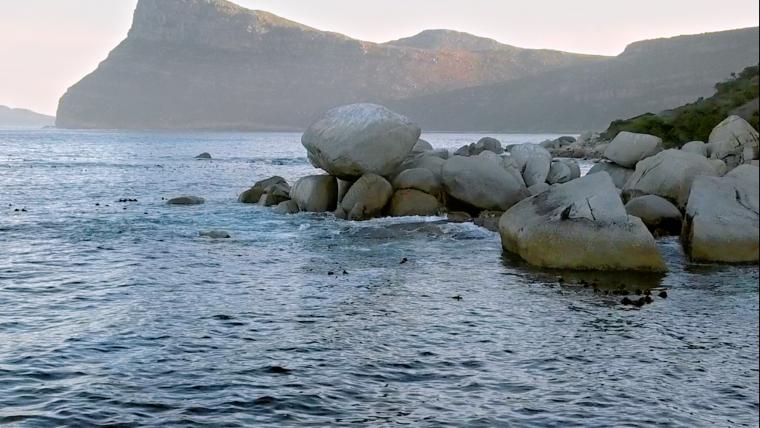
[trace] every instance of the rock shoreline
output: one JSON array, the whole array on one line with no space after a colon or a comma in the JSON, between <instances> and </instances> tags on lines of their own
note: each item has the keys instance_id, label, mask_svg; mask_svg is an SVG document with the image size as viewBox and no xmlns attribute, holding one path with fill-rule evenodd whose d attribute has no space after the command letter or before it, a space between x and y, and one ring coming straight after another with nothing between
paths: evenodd
<instances>
[{"instance_id":1,"label":"rock shoreline","mask_svg":"<svg viewBox=\"0 0 760 428\"><path fill-rule=\"evenodd\" d=\"M665 272L666 266L654 242L657 236L680 235L686 255L696 262L758 262L758 132L740 118L733 115L717 126L707 143L691 142L681 150L663 150L662 141L655 136L622 132L608 142L591 133L534 144L519 144L505 147L497 140L489 136L450 153L419 139L421 128L404 117L376 104L356 104L332 109L310 126L301 138L311 163L326 174L301 177L291 186L280 176L259 181L240 195L239 202L273 206L278 213L316 212L331 213L342 219L361 221L383 216L446 215L453 221L470 221L500 233L504 250L537 267L584 271L618 271ZM576 158L598 157L600 161L582 178Z\"/></svg>"}]
</instances>

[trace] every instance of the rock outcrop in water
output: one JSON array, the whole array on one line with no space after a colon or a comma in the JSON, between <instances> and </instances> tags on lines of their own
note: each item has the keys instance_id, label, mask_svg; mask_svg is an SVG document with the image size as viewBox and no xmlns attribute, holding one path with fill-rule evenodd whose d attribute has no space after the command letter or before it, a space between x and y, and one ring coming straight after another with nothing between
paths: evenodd
<instances>
[{"instance_id":1,"label":"rock outcrop in water","mask_svg":"<svg viewBox=\"0 0 760 428\"><path fill-rule=\"evenodd\" d=\"M320 113L334 106L366 101L381 102L513 79L575 64L598 61L598 57L547 50L522 49L496 43L488 45L466 41L466 35L454 37L445 32L428 32L407 40L381 44L356 40L340 34L322 31L261 11L248 10L225 0L140 0L127 38L116 47L95 71L70 88L60 100L57 118L57 126L71 128L245 129L250 130L303 129Z\"/></svg>"},{"instance_id":2,"label":"rock outcrop in water","mask_svg":"<svg viewBox=\"0 0 760 428\"><path fill-rule=\"evenodd\" d=\"M505 212L498 225L504 249L518 255L531 264L539 267L581 270L635 270L660 272L666 270L663 260L650 233L640 219L628 215L610 177L605 173L591 175L563 184L552 186L549 190L520 202Z\"/></svg>"}]
</instances>

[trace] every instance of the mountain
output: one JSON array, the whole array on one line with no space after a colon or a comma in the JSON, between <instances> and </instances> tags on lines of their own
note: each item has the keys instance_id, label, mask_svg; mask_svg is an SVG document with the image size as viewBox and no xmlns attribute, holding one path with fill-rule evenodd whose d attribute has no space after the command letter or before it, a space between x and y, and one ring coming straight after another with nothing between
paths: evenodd
<instances>
[{"instance_id":1,"label":"mountain","mask_svg":"<svg viewBox=\"0 0 760 428\"><path fill-rule=\"evenodd\" d=\"M409 116L427 130L452 131L511 131L515 132L548 131L566 132L590 129L604 129L614 119L633 116L642 112L656 112L712 94L714 82L723 80L731 74L758 62L758 27L645 41L630 44L620 56L494 84L466 88L394 101L389 106Z\"/></svg>"},{"instance_id":2,"label":"mountain","mask_svg":"<svg viewBox=\"0 0 760 428\"><path fill-rule=\"evenodd\" d=\"M599 62L600 57L547 50L520 49L464 34L447 32L425 32L409 39L382 44L356 40L340 34L325 32L287 20L266 12L249 10L223 0L139 0L129 34L93 72L70 88L58 103L57 126L71 128L187 128L268 130L305 128L316 115L333 106L360 101L387 103L402 99L506 81L565 67Z\"/></svg>"},{"instance_id":3,"label":"mountain","mask_svg":"<svg viewBox=\"0 0 760 428\"><path fill-rule=\"evenodd\" d=\"M666 147L679 147L690 141L707 141L713 128L730 115L737 115L748 121L754 128L758 130L759 82L758 65L746 68L728 80L715 84L715 94L708 98L701 98L696 101L674 109L664 111L658 114L647 113L627 120L613 121L601 137L611 141L620 131L652 134L661 137Z\"/></svg>"},{"instance_id":4,"label":"mountain","mask_svg":"<svg viewBox=\"0 0 760 428\"><path fill-rule=\"evenodd\" d=\"M30 110L18 108L12 108L0 105L0 127L41 127L53 125L56 122L54 117L34 112Z\"/></svg>"}]
</instances>

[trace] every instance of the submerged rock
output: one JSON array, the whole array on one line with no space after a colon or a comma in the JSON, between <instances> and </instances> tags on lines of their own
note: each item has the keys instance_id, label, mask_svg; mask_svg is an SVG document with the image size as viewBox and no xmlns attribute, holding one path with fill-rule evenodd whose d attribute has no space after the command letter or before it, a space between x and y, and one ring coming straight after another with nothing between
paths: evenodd
<instances>
[{"instance_id":1,"label":"submerged rock","mask_svg":"<svg viewBox=\"0 0 760 428\"><path fill-rule=\"evenodd\" d=\"M686 209L682 234L682 241L687 255L695 261L739 263L744 262L758 262L760 233L759 221L760 205L758 201L760 189L759 181L760 173L758 167L750 165L741 165L723 177L700 176L694 180Z\"/></svg>"},{"instance_id":2,"label":"submerged rock","mask_svg":"<svg viewBox=\"0 0 760 428\"><path fill-rule=\"evenodd\" d=\"M197 159L210 159L212 158L210 154L206 152L200 154L195 157Z\"/></svg>"},{"instance_id":3,"label":"submerged rock","mask_svg":"<svg viewBox=\"0 0 760 428\"><path fill-rule=\"evenodd\" d=\"M653 195L647 195L631 199L625 206L626 212L630 215L640 218L649 229L655 236L680 235L682 224L682 216L678 208L667 200L659 196Z\"/></svg>"},{"instance_id":4,"label":"submerged rock","mask_svg":"<svg viewBox=\"0 0 760 428\"><path fill-rule=\"evenodd\" d=\"M640 219L628 216L609 175L599 173L554 186L539 195L523 200L511 208L500 218L499 229L504 249L521 257L528 262L539 267L581 270L632 270L662 272L666 270L664 262L655 244L654 238Z\"/></svg>"},{"instance_id":5,"label":"submerged rock","mask_svg":"<svg viewBox=\"0 0 760 428\"><path fill-rule=\"evenodd\" d=\"M167 204L172 205L199 205L205 203L205 199L201 197L193 196L183 196L177 197L167 200Z\"/></svg>"},{"instance_id":6,"label":"submerged rock","mask_svg":"<svg viewBox=\"0 0 760 428\"><path fill-rule=\"evenodd\" d=\"M621 166L629 168L633 168L640 161L654 155L663 150L662 141L659 137L646 134L640 134L623 131L618 134L609 144L604 153L604 157Z\"/></svg>"},{"instance_id":7,"label":"submerged rock","mask_svg":"<svg viewBox=\"0 0 760 428\"><path fill-rule=\"evenodd\" d=\"M291 200L287 200L278 204L274 209L276 213L285 215L288 214L295 214L300 211L298 205L295 201Z\"/></svg>"},{"instance_id":8,"label":"submerged rock","mask_svg":"<svg viewBox=\"0 0 760 428\"><path fill-rule=\"evenodd\" d=\"M199 236L214 239L227 239L231 238L231 236L228 232L221 230L212 230L208 231L203 231L199 232Z\"/></svg>"},{"instance_id":9,"label":"submerged rock","mask_svg":"<svg viewBox=\"0 0 760 428\"><path fill-rule=\"evenodd\" d=\"M465 212L457 211L447 212L447 221L455 223L463 223L470 222L473 220L470 214Z\"/></svg>"},{"instance_id":10,"label":"submerged rock","mask_svg":"<svg viewBox=\"0 0 760 428\"><path fill-rule=\"evenodd\" d=\"M300 211L309 212L327 212L334 211L337 205L338 188L336 178L329 175L311 175L299 179L293 186L290 193L291 199L295 201Z\"/></svg>"},{"instance_id":11,"label":"submerged rock","mask_svg":"<svg viewBox=\"0 0 760 428\"><path fill-rule=\"evenodd\" d=\"M444 163L442 174L444 187L447 193L458 199L482 210L505 210L529 195L528 191L522 178L516 169L506 166L498 156L481 156L471 157L453 156Z\"/></svg>"},{"instance_id":12,"label":"submerged rock","mask_svg":"<svg viewBox=\"0 0 760 428\"><path fill-rule=\"evenodd\" d=\"M307 150L309 160L315 167L320 168L339 178L348 180L355 179L367 173L373 173L382 176L390 176L407 156L418 141L421 131L419 127L408 119L376 104L354 104L332 109L310 126L302 136L302 143Z\"/></svg>"},{"instance_id":13,"label":"submerged rock","mask_svg":"<svg viewBox=\"0 0 760 428\"><path fill-rule=\"evenodd\" d=\"M636 169L623 188L624 193L633 197L645 194L657 195L676 202L681 207L685 206L689 196L692 183L697 176L717 176L718 174L712 162L700 155L675 149L671 149L659 153L640 162L636 165Z\"/></svg>"},{"instance_id":14,"label":"submerged rock","mask_svg":"<svg viewBox=\"0 0 760 428\"><path fill-rule=\"evenodd\" d=\"M350 188L341 202L340 206L348 215L348 220L365 220L379 216L393 194L393 188L391 184L381 176L372 173L368 173L359 178Z\"/></svg>"}]
</instances>

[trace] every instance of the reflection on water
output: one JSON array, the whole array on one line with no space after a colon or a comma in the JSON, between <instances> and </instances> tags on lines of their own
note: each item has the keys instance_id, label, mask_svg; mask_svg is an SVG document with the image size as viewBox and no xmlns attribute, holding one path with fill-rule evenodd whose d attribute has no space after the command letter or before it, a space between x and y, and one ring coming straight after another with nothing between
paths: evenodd
<instances>
[{"instance_id":1,"label":"reflection on water","mask_svg":"<svg viewBox=\"0 0 760 428\"><path fill-rule=\"evenodd\" d=\"M440 218L379 219L364 223L342 222L325 215L278 216L263 208L235 203L236 195L257 180L276 174L291 180L312 172L296 134L185 134L49 131L0 131L0 423L35 426L104 424L177 425L380 425L384 424L493 426L512 425L564 426L661 425L698 426L756 425L758 416L758 267L686 264L675 238L658 242L671 270L664 278L649 278L537 271L501 253L498 235L469 224L448 224ZM641 308L621 305L620 284L634 294L652 286L669 294ZM436 147L456 147L479 138L454 134L426 135ZM197 207L169 207L162 199L182 194L202 195L208 203ZM219 241L198 236L199 230L229 230L233 239ZM540 141L549 136L500 136L506 142ZM211 162L192 159L205 150L213 155Z\"/></svg>"}]
</instances>

